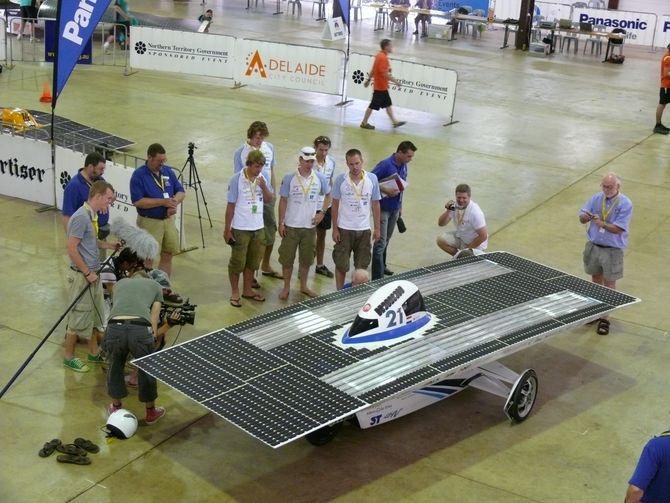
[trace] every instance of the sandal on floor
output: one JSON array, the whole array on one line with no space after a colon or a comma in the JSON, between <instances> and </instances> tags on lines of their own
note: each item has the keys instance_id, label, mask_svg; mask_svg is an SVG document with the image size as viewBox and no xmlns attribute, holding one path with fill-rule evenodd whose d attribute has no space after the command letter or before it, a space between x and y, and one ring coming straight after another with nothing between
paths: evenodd
<instances>
[{"instance_id":1,"label":"sandal on floor","mask_svg":"<svg viewBox=\"0 0 670 503\"><path fill-rule=\"evenodd\" d=\"M263 302L267 299L260 294L256 293L257 294L247 295L241 295L241 297L247 299L258 302Z\"/></svg>"},{"instance_id":2,"label":"sandal on floor","mask_svg":"<svg viewBox=\"0 0 670 503\"><path fill-rule=\"evenodd\" d=\"M242 306L242 305L239 298L236 299L232 297L228 300L230 301L230 305L237 308L241 308Z\"/></svg>"},{"instance_id":3,"label":"sandal on floor","mask_svg":"<svg viewBox=\"0 0 670 503\"><path fill-rule=\"evenodd\" d=\"M90 453L98 453L100 450L99 446L98 446L89 440L82 438L76 438L73 443L78 447Z\"/></svg>"},{"instance_id":4,"label":"sandal on floor","mask_svg":"<svg viewBox=\"0 0 670 503\"><path fill-rule=\"evenodd\" d=\"M281 273L271 270L273 271L261 271L262 275L276 279L283 279L283 275Z\"/></svg>"},{"instance_id":5,"label":"sandal on floor","mask_svg":"<svg viewBox=\"0 0 670 503\"><path fill-rule=\"evenodd\" d=\"M44 458L48 457L53 454L57 447L62 443L60 439L54 439L45 443L43 447L38 453L39 456Z\"/></svg>"},{"instance_id":6,"label":"sandal on floor","mask_svg":"<svg viewBox=\"0 0 670 503\"><path fill-rule=\"evenodd\" d=\"M56 447L56 450L62 453L75 456L87 456L86 450L74 444L61 444Z\"/></svg>"},{"instance_id":7,"label":"sandal on floor","mask_svg":"<svg viewBox=\"0 0 670 503\"><path fill-rule=\"evenodd\" d=\"M67 463L81 465L87 465L91 464L91 459L85 456L81 456L69 454L63 454L57 456L57 461L61 463Z\"/></svg>"},{"instance_id":8,"label":"sandal on floor","mask_svg":"<svg viewBox=\"0 0 670 503\"><path fill-rule=\"evenodd\" d=\"M597 329L597 333L600 335L609 335L610 321L606 319L600 319L598 322Z\"/></svg>"},{"instance_id":9,"label":"sandal on floor","mask_svg":"<svg viewBox=\"0 0 670 503\"><path fill-rule=\"evenodd\" d=\"M254 278L252 282L252 289L260 289L261 287L260 283Z\"/></svg>"}]
</instances>

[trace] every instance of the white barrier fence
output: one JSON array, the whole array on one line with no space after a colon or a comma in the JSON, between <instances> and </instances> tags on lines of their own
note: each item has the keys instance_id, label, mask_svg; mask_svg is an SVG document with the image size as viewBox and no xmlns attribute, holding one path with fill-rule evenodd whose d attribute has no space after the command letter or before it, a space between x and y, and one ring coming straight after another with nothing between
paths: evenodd
<instances>
[{"instance_id":1,"label":"white barrier fence","mask_svg":"<svg viewBox=\"0 0 670 503\"><path fill-rule=\"evenodd\" d=\"M233 79L236 83L267 87L274 87L345 96L343 87L346 56L342 50L245 39L213 34L185 32L147 27L132 27L131 66L135 69L157 70ZM457 74L451 70L397 60L393 60L394 75L403 81L403 87L393 90L393 100L396 105L426 112L439 114L453 120ZM348 84L347 89L350 97L370 100L370 91L360 85L359 72L367 73L371 66L372 56L353 53L349 59Z\"/></svg>"},{"instance_id":2,"label":"white barrier fence","mask_svg":"<svg viewBox=\"0 0 670 503\"><path fill-rule=\"evenodd\" d=\"M445 69L404 61L391 59L392 74L402 83L400 87L390 84L391 95L394 105L437 114L448 117L452 122L453 118L458 74L453 70ZM349 75L347 88L348 96L364 100L370 100L372 93L372 87L365 88L363 84L372 66L374 57L367 55L352 53L349 62Z\"/></svg>"}]
</instances>

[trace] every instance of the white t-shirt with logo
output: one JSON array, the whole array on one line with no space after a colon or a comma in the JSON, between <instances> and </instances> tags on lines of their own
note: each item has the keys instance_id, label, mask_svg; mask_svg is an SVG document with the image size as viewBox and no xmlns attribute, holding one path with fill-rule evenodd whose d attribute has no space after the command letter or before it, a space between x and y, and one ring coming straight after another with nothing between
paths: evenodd
<instances>
[{"instance_id":1,"label":"white t-shirt with logo","mask_svg":"<svg viewBox=\"0 0 670 503\"><path fill-rule=\"evenodd\" d=\"M259 149L264 156L266 161L262 171L261 172L267 181L268 190L274 193L274 189L271 184L271 178L272 170L275 165L274 152L273 144L263 141ZM246 165L248 155L251 151L256 149L247 142L244 143L234 154L234 172L236 173L241 171Z\"/></svg>"},{"instance_id":2,"label":"white t-shirt with logo","mask_svg":"<svg viewBox=\"0 0 670 503\"><path fill-rule=\"evenodd\" d=\"M330 193L329 183L325 176L312 170L310 176L306 177L302 177L297 171L287 175L283 178L280 190L280 196L287 198L287 205L284 220L286 226L297 228L314 228L315 226L312 222L317 210L321 210L323 198Z\"/></svg>"},{"instance_id":3,"label":"white t-shirt with logo","mask_svg":"<svg viewBox=\"0 0 670 503\"><path fill-rule=\"evenodd\" d=\"M329 193L332 188L330 186L330 182L334 172L335 168L335 160L331 155L326 155L323 165L318 165L318 161L319 160L315 161L313 169L319 173L325 176L329 184ZM325 195L319 197L317 204L320 205L318 209L322 209Z\"/></svg>"},{"instance_id":4,"label":"white t-shirt with logo","mask_svg":"<svg viewBox=\"0 0 670 503\"><path fill-rule=\"evenodd\" d=\"M263 214L263 192L256 180L252 183L245 175L245 169L233 175L229 182L228 191L228 203L235 203L235 210L231 227L238 230L258 230L264 227ZM269 184L266 179L266 184Z\"/></svg>"},{"instance_id":5,"label":"white t-shirt with logo","mask_svg":"<svg viewBox=\"0 0 670 503\"><path fill-rule=\"evenodd\" d=\"M450 216L456 227L454 235L466 243L471 243L477 236L477 231L486 226L485 216L482 210L474 201L470 200L468 206L463 210L450 210ZM483 250L487 249L488 240L486 240L476 248Z\"/></svg>"},{"instance_id":6,"label":"white t-shirt with logo","mask_svg":"<svg viewBox=\"0 0 670 503\"><path fill-rule=\"evenodd\" d=\"M363 171L364 175L358 184L354 184L351 179L348 172L340 175L336 178L333 185L332 196L334 200L339 200L338 216L338 220L337 224L339 228L358 231L371 229L370 218L372 214L371 205L372 201L379 201L381 197L377 178L374 174Z\"/></svg>"}]
</instances>

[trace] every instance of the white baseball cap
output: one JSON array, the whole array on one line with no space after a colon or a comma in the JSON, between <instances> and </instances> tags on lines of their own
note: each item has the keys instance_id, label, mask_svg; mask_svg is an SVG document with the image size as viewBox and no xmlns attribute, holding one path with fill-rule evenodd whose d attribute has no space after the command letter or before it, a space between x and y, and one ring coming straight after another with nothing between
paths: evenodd
<instances>
[{"instance_id":1,"label":"white baseball cap","mask_svg":"<svg viewBox=\"0 0 670 503\"><path fill-rule=\"evenodd\" d=\"M302 159L307 161L316 159L316 152L314 148L310 146L306 146L302 148L300 152L300 156Z\"/></svg>"}]
</instances>

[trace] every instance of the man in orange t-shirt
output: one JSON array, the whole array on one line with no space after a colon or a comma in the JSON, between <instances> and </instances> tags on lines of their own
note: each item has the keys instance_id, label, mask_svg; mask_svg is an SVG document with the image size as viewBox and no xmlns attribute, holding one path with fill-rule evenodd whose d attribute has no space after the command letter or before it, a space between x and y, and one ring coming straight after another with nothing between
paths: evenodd
<instances>
[{"instance_id":1,"label":"man in orange t-shirt","mask_svg":"<svg viewBox=\"0 0 670 503\"><path fill-rule=\"evenodd\" d=\"M373 82L373 94L371 102L365 113L360 127L364 129L375 130L374 126L367 122L373 111L384 108L392 121L393 127L398 127L404 125L405 121L397 121L393 115L391 98L388 91L389 81L401 87L401 82L394 78L391 72L390 64L388 56L392 51L391 39L383 39L380 44L381 49L375 57L373 65L368 78L364 84L365 88L369 86L371 81Z\"/></svg>"},{"instance_id":2,"label":"man in orange t-shirt","mask_svg":"<svg viewBox=\"0 0 670 503\"><path fill-rule=\"evenodd\" d=\"M656 124L653 130L656 133L667 135L670 131L670 129L666 127L662 124L662 115L665 108L666 104L670 103L670 44L668 44L666 53L663 56L661 63L661 78L660 99L656 111Z\"/></svg>"}]
</instances>

